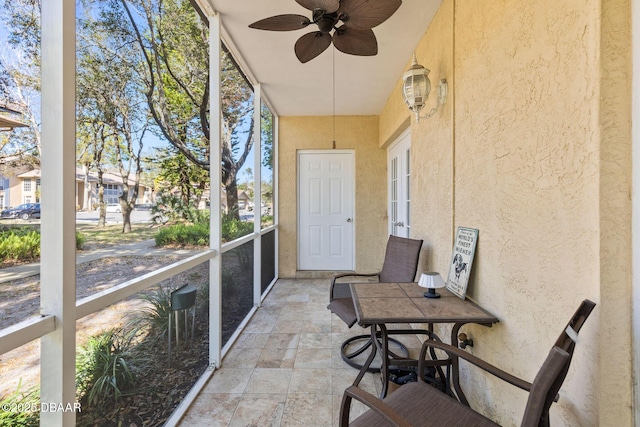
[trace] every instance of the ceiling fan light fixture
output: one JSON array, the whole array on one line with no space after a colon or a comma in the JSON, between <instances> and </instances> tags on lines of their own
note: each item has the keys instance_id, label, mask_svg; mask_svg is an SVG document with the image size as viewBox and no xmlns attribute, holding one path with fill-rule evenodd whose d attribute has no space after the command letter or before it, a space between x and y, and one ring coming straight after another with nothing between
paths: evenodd
<instances>
[{"instance_id":1,"label":"ceiling fan light fixture","mask_svg":"<svg viewBox=\"0 0 640 427\"><path fill-rule=\"evenodd\" d=\"M294 48L297 58L303 63L307 62L321 54L327 47L327 41L343 53L359 56L375 56L378 52L377 41L372 29L392 16L402 3L402 0L295 0L298 4L312 12L312 20L300 15L287 14L274 16L260 20L249 25L250 28L273 31L289 31L301 29L314 22L318 27L318 31L309 34L321 34L323 37L307 37L308 34L299 38ZM336 27L340 21L342 26Z\"/></svg>"},{"instance_id":2,"label":"ceiling fan light fixture","mask_svg":"<svg viewBox=\"0 0 640 427\"><path fill-rule=\"evenodd\" d=\"M429 77L430 70L424 67L418 63L414 52L411 66L403 75L403 81L402 92L405 103L408 107L415 115L417 123L420 119L420 113L426 104L431 90L431 83ZM446 101L448 90L446 79L441 79L438 85L438 95L437 106L426 115L426 119L432 116Z\"/></svg>"},{"instance_id":3,"label":"ceiling fan light fixture","mask_svg":"<svg viewBox=\"0 0 640 427\"><path fill-rule=\"evenodd\" d=\"M337 19L331 15L324 15L316 22L315 23L317 24L320 31L325 33L329 33L333 30L336 23L337 23Z\"/></svg>"}]
</instances>

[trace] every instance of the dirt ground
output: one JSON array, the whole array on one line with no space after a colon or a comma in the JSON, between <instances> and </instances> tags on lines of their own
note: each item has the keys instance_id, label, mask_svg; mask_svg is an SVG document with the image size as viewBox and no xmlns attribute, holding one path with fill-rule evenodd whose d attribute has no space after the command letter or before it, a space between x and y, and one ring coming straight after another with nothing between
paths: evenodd
<instances>
[{"instance_id":1,"label":"dirt ground","mask_svg":"<svg viewBox=\"0 0 640 427\"><path fill-rule=\"evenodd\" d=\"M159 257L130 257L106 258L77 265L76 298L80 299L128 280L158 269L163 266L176 262L181 257L173 256ZM9 326L38 314L40 303L40 276L33 276L27 278L0 284L0 329ZM20 381L23 390L38 386L40 351L39 339L33 342L0 356L0 397L15 391ZM77 324L77 345L82 345L88 337L109 328L115 328L123 325L139 313L148 303L137 296L132 297L79 320ZM176 287L189 280L198 286L207 280L207 262L203 265L159 284L164 287Z\"/></svg>"}]
</instances>

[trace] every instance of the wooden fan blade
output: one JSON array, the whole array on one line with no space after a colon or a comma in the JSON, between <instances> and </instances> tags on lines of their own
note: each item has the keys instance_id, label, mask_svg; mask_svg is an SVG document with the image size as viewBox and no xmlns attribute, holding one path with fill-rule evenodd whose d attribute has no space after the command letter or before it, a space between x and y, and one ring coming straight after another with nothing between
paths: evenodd
<instances>
[{"instance_id":1,"label":"wooden fan blade","mask_svg":"<svg viewBox=\"0 0 640 427\"><path fill-rule=\"evenodd\" d=\"M313 11L317 9L323 10L327 13L332 13L338 10L340 4L339 0L296 0L296 2L306 9Z\"/></svg>"},{"instance_id":2,"label":"wooden fan blade","mask_svg":"<svg viewBox=\"0 0 640 427\"><path fill-rule=\"evenodd\" d=\"M332 38L330 34L318 31L306 34L299 38L295 44L295 53L300 62L305 63L316 57L328 48L331 43Z\"/></svg>"},{"instance_id":3,"label":"wooden fan blade","mask_svg":"<svg viewBox=\"0 0 640 427\"><path fill-rule=\"evenodd\" d=\"M343 21L345 25L355 29L370 29L382 23L392 16L402 3L402 0L379 0L375 1L367 0L341 0L338 12L339 19Z\"/></svg>"},{"instance_id":4,"label":"wooden fan blade","mask_svg":"<svg viewBox=\"0 0 640 427\"><path fill-rule=\"evenodd\" d=\"M348 27L344 25L337 29L333 37L333 43L336 48L342 52L348 54L362 56L373 56L377 54L378 50L377 41L375 35L371 29L359 30Z\"/></svg>"},{"instance_id":5,"label":"wooden fan blade","mask_svg":"<svg viewBox=\"0 0 640 427\"><path fill-rule=\"evenodd\" d=\"M308 18L302 15L292 14L286 14L274 16L260 20L249 25L250 28L274 31L288 31L301 29L307 27L311 22Z\"/></svg>"}]
</instances>

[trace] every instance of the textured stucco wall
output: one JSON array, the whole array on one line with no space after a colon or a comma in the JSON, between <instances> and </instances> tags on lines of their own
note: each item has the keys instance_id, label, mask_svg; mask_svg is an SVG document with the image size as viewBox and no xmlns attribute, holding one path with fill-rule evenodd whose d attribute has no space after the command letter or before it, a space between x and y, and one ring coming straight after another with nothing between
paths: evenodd
<instances>
[{"instance_id":1,"label":"textured stucco wall","mask_svg":"<svg viewBox=\"0 0 640 427\"><path fill-rule=\"evenodd\" d=\"M355 236L356 272L375 272L381 268L387 233L386 151L378 147L378 116L337 116L336 121L336 149L355 149L355 199ZM297 173L297 151L311 149L331 149L333 138L333 119L329 117L280 117L279 122L278 167L279 173L279 277L296 277L297 263L297 203L296 199Z\"/></svg>"},{"instance_id":2,"label":"textured stucco wall","mask_svg":"<svg viewBox=\"0 0 640 427\"><path fill-rule=\"evenodd\" d=\"M411 125L411 115L404 102L402 96L402 81L400 78L395 86L386 103L380 116L379 128L380 130L379 134L380 146L386 148L406 129ZM405 68L408 68L410 61Z\"/></svg>"},{"instance_id":3,"label":"textured stucco wall","mask_svg":"<svg viewBox=\"0 0 640 427\"><path fill-rule=\"evenodd\" d=\"M414 220L412 226L413 237L422 238L424 242L420 264L420 271L438 271L446 278L450 256L454 213L453 208L453 168L454 154L452 142L452 116L454 101L454 94L451 90L444 105L429 119L423 118L417 123L413 117L412 136L412 216ZM453 3L444 2L429 27L430 38L424 38L415 49L416 58L420 64L430 70L429 76L432 86L432 91L422 114L428 113L437 106L437 84L442 79L446 79L449 87L453 87L452 56L452 30L451 19L453 8ZM398 86L393 98L402 100L401 88ZM408 60L406 68L410 66L412 60ZM403 103L405 113L409 111Z\"/></svg>"},{"instance_id":4,"label":"textured stucco wall","mask_svg":"<svg viewBox=\"0 0 640 427\"><path fill-rule=\"evenodd\" d=\"M607 380L601 383L599 408L601 425L629 425L633 425L632 413L624 409L632 407L631 378L632 347L627 343L631 333L631 198L631 73L631 8L629 0L602 0L602 14L600 48L601 52L600 107L600 207L601 211L600 226L600 279L601 287L600 316L602 320L600 342L600 377ZM616 375L611 375L611 366L615 367Z\"/></svg>"},{"instance_id":5,"label":"textured stucco wall","mask_svg":"<svg viewBox=\"0 0 640 427\"><path fill-rule=\"evenodd\" d=\"M414 237L426 239L421 269L448 272L453 232L458 225L479 228L480 234L468 295L501 319L493 328L465 327L477 344L469 351L521 377L532 380L559 332L584 297L599 304L584 328L560 398L551 410L551 424L569 426L631 426L630 252L630 8L628 0L553 1L487 0L463 1L445 0L416 50L419 62L431 70L432 85L444 76L450 83L450 95L444 109L428 120L412 121L412 213ZM504 425L519 425L527 394L472 369L464 369L464 384L473 406ZM383 145L405 126L407 114L398 108L399 83L381 114L379 144Z\"/></svg>"},{"instance_id":6,"label":"textured stucco wall","mask_svg":"<svg viewBox=\"0 0 640 427\"><path fill-rule=\"evenodd\" d=\"M473 331L481 344L475 349L479 355L500 363L518 374L532 378L567 318L584 297L599 302L598 185L598 14L596 2L589 8L582 2L504 2L480 1L469 7L468 3L456 2L455 21L468 23L455 26L456 109L455 116L455 194L456 224L481 229L475 266L475 280L469 294L504 321L491 331ZM555 407L552 415L556 426L562 418L564 425L597 425L597 354L597 312L582 332L583 338L564 386L566 398ZM468 386L494 390L492 395L475 399L491 417L514 421L524 406L524 396L500 385L495 379L475 377Z\"/></svg>"}]
</instances>

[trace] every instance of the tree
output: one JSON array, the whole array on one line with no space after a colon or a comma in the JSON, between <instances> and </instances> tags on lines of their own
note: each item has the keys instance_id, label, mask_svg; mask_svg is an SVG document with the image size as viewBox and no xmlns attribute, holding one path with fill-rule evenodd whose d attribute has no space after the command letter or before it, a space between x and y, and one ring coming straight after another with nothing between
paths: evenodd
<instances>
[{"instance_id":1,"label":"tree","mask_svg":"<svg viewBox=\"0 0 640 427\"><path fill-rule=\"evenodd\" d=\"M262 160L262 166L272 171L273 169L273 115L265 103L261 103L261 138Z\"/></svg>"},{"instance_id":2,"label":"tree","mask_svg":"<svg viewBox=\"0 0 640 427\"><path fill-rule=\"evenodd\" d=\"M96 168L98 179L97 185L98 195L98 205L100 208L98 226L102 227L106 225L106 212L104 206L104 190L103 179L104 169L103 162L104 152L107 147L107 141L109 138L105 131L106 125L98 120L94 120L93 116L89 111L83 108L83 103L78 103L77 141L76 148L78 161L83 167L85 173L84 194L84 209L93 209L90 198L90 181L89 177L91 169ZM79 90L83 87L79 85Z\"/></svg>"},{"instance_id":3,"label":"tree","mask_svg":"<svg viewBox=\"0 0 640 427\"><path fill-rule=\"evenodd\" d=\"M176 188L179 192L182 204L186 206L190 204L193 199L197 207L209 181L209 172L194 164L174 147L169 148L157 150L157 154L154 159L159 165L158 179L162 182L163 187L168 187L170 191Z\"/></svg>"},{"instance_id":4,"label":"tree","mask_svg":"<svg viewBox=\"0 0 640 427\"><path fill-rule=\"evenodd\" d=\"M267 179L267 174L263 173L261 177L261 199L263 206L267 206L266 213L271 214L270 210L273 205L273 133L273 115L265 103L261 103L261 108L261 155L263 171L269 171L269 179ZM259 209L261 217L263 213L262 205ZM264 219L261 221L264 226Z\"/></svg>"},{"instance_id":5,"label":"tree","mask_svg":"<svg viewBox=\"0 0 640 427\"><path fill-rule=\"evenodd\" d=\"M108 9L101 8L98 15L103 18L98 24L88 8L84 19L78 19L77 103L78 107L78 161L87 170L92 166L98 169L98 183L100 202L104 207L102 178L104 167L105 154L113 153L112 164L116 166L122 178L123 190L120 200L123 217L123 232L131 231L130 217L139 189L141 166L142 140L148 126L148 119L141 105L141 89L135 67L140 61L135 59L140 53L129 43L130 39L111 32L105 38L104 28L120 18L109 13ZM0 58L0 95L20 106L20 110L30 121L30 132L23 132L20 148L12 150L12 154L23 154L34 148L40 155L40 141L39 124L31 106L31 99L39 99L40 83L39 77L40 63L40 0L6 0L4 5L10 46L17 47L12 63L5 58ZM100 223L104 224L105 211L101 209ZM90 185L87 179L85 189Z\"/></svg>"},{"instance_id":6,"label":"tree","mask_svg":"<svg viewBox=\"0 0 640 427\"><path fill-rule=\"evenodd\" d=\"M247 192L250 197L253 197L253 179L254 181L253 169L249 167L246 167L243 172L245 176L245 182L243 186L244 188Z\"/></svg>"},{"instance_id":7,"label":"tree","mask_svg":"<svg viewBox=\"0 0 640 427\"><path fill-rule=\"evenodd\" d=\"M165 139L190 161L206 170L210 170L209 135L209 78L208 29L188 0L118 0L128 20L111 29L116 33L132 35L143 56L138 70L145 85L145 95L150 113ZM253 146L253 91L227 51L222 56L223 123L222 128L222 179L227 195L227 205L238 219L237 176Z\"/></svg>"},{"instance_id":8,"label":"tree","mask_svg":"<svg viewBox=\"0 0 640 427\"><path fill-rule=\"evenodd\" d=\"M0 106L8 107L22 114L29 127L16 129L12 132L10 138L5 134L0 142L0 157L30 155L26 157L36 156L39 160L41 152L40 115L40 0L6 0L0 13L0 21L5 25L7 37L7 44L0 49Z\"/></svg>"},{"instance_id":9,"label":"tree","mask_svg":"<svg viewBox=\"0 0 640 427\"><path fill-rule=\"evenodd\" d=\"M138 196L142 164L143 139L148 126L148 122L141 93L140 83L135 70L135 59L137 52L121 38L105 36L104 25L109 23L109 15L102 22L95 22L88 13L88 18L79 21L78 53L77 66L78 105L81 112L78 116L78 122L100 130L96 136L94 153L100 153L96 166L99 171L99 188L103 188L101 183L103 154L105 148L110 147L106 153L112 153L111 163L116 167L122 180L122 192L119 198L123 219L123 232L131 232L130 216ZM101 199L101 218L105 216L103 199Z\"/></svg>"},{"instance_id":10,"label":"tree","mask_svg":"<svg viewBox=\"0 0 640 427\"><path fill-rule=\"evenodd\" d=\"M88 86L78 96L93 96L96 102L79 99L84 108L95 108L97 129L101 127L106 142L117 139L115 160L122 175L127 168L122 166L129 161L139 165L139 144L148 125L147 120L133 114L142 111L133 94L142 94L149 116L165 139L191 163L205 170L210 170L209 117L209 81L208 28L198 15L189 0L84 0L85 17L80 22L78 73L79 84ZM228 51L224 51L221 58L223 99L222 148L222 179L227 195L227 205L238 218L237 176L253 146L253 90ZM39 25L40 0L5 0L10 14L10 41L20 44L33 66L32 71L39 71ZM16 80L5 65L0 78L6 88L15 87L8 83ZM23 79L39 90L38 72L32 72ZM39 149L38 117L34 116L33 146ZM131 200L122 198L123 212L133 204ZM112 91L108 93L111 88L118 88L125 93L119 97ZM110 64L108 73L104 72L105 64ZM138 108L131 109L131 99ZM133 174L139 178L139 171Z\"/></svg>"}]
</instances>

